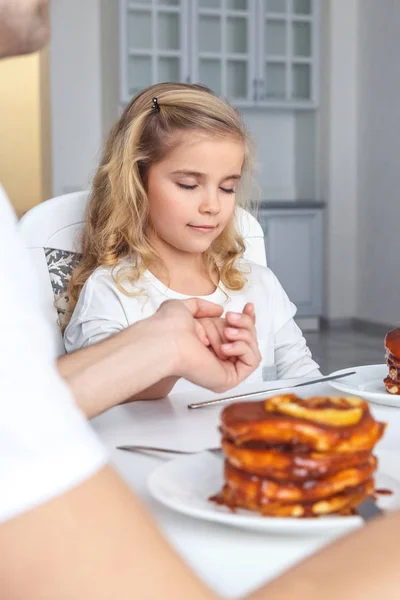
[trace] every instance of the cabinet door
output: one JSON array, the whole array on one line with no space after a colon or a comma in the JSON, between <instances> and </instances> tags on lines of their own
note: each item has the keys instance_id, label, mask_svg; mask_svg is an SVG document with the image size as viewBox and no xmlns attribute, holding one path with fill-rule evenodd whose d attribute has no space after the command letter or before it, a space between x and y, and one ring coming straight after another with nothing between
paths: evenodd
<instances>
[{"instance_id":1,"label":"cabinet door","mask_svg":"<svg viewBox=\"0 0 400 600\"><path fill-rule=\"evenodd\" d=\"M290 299L298 308L297 316L317 316L321 314L322 302L322 218L321 211L315 210L288 210L272 211L260 209L258 219L264 230L267 263L276 275L287 293Z\"/></svg>"},{"instance_id":2,"label":"cabinet door","mask_svg":"<svg viewBox=\"0 0 400 600\"><path fill-rule=\"evenodd\" d=\"M316 105L317 99L316 94L317 86L316 82L318 50L317 45L317 34L319 26L318 5L317 0L258 0L258 6L259 16L257 20L258 53L257 76L261 82L259 90L258 101L260 105L271 105L275 104L279 106L308 107Z\"/></svg>"},{"instance_id":3,"label":"cabinet door","mask_svg":"<svg viewBox=\"0 0 400 600\"><path fill-rule=\"evenodd\" d=\"M125 105L131 97L146 87L155 83L166 81L189 81L188 29L187 25L189 21L188 0L120 0L120 6L121 104Z\"/></svg>"},{"instance_id":4,"label":"cabinet door","mask_svg":"<svg viewBox=\"0 0 400 600\"><path fill-rule=\"evenodd\" d=\"M191 69L191 81L201 83L211 88L217 94L224 97L237 106L250 106L254 104L255 84L255 58L256 54L255 45L254 27L256 8L254 0L193 0L190 5L192 10Z\"/></svg>"}]
</instances>

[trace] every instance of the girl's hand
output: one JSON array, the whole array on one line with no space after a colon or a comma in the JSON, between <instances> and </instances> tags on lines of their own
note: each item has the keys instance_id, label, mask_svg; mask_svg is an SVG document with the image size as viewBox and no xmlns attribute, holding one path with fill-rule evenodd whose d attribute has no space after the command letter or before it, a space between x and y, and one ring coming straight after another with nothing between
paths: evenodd
<instances>
[{"instance_id":1,"label":"girl's hand","mask_svg":"<svg viewBox=\"0 0 400 600\"><path fill-rule=\"evenodd\" d=\"M183 377L195 384L206 387L214 392L221 393L236 386L249 376L259 365L261 357L256 340L254 324L254 309L252 305L246 305L242 314L232 318L232 313L228 313L225 324L224 335L231 341L227 342L228 347L223 350L225 357L221 360L204 342L204 329L196 321L205 318L218 319L222 313L221 307L201 299L193 298L185 301L171 300L164 302L154 316L140 322L142 328L155 328L158 337L168 341L171 364L167 376ZM227 330L232 328L239 330L238 334ZM203 340L199 337L199 328L201 329Z\"/></svg>"},{"instance_id":2,"label":"girl's hand","mask_svg":"<svg viewBox=\"0 0 400 600\"><path fill-rule=\"evenodd\" d=\"M210 347L219 359L235 361L237 357L243 353L243 342L248 344L254 354L254 360L261 361L261 356L259 352L255 326L255 317L254 306L251 302L245 305L242 313L228 312L225 319L216 317L196 319L196 327L199 338L206 346Z\"/></svg>"},{"instance_id":3,"label":"girl's hand","mask_svg":"<svg viewBox=\"0 0 400 600\"><path fill-rule=\"evenodd\" d=\"M221 350L225 356L235 362L239 356L243 356L244 344L248 346L251 350L252 356L249 355L251 361L259 364L262 358L259 349L255 325L255 316L254 305L251 303L247 303L244 308L242 313L228 312L225 319L226 323L224 330L224 335L227 341L222 344Z\"/></svg>"}]
</instances>

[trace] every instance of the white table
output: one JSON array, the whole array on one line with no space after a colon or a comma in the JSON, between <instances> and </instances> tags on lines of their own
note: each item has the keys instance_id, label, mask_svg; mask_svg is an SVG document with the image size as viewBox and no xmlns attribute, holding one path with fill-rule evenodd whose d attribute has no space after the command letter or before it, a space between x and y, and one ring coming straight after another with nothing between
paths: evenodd
<instances>
[{"instance_id":1,"label":"white table","mask_svg":"<svg viewBox=\"0 0 400 600\"><path fill-rule=\"evenodd\" d=\"M218 445L220 438L217 428L221 406L190 411L187 407L188 402L216 397L211 392L202 391L188 395L176 394L160 401L140 402L119 406L92 420L94 428L109 450L113 464L148 507L163 532L183 558L211 588L222 595L236 597L248 592L330 541L328 537L296 537L267 535L193 519L167 509L151 498L147 490L147 476L165 457L118 451L115 447L122 444L143 444L190 450L200 450ZM390 423L380 448L400 452L400 409L380 406L370 404L375 418ZM322 395L335 395L335 391L327 383L296 389L299 396ZM255 389L245 387L246 391Z\"/></svg>"}]
</instances>

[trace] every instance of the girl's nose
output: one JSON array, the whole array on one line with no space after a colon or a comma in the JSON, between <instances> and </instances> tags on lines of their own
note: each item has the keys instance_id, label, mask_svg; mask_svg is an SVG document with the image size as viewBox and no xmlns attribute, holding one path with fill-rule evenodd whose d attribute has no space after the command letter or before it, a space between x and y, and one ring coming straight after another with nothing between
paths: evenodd
<instances>
[{"instance_id":1,"label":"girl's nose","mask_svg":"<svg viewBox=\"0 0 400 600\"><path fill-rule=\"evenodd\" d=\"M215 215L220 212L220 203L218 195L218 192L214 191L207 190L205 193L200 205L199 210L202 213L206 213Z\"/></svg>"}]
</instances>

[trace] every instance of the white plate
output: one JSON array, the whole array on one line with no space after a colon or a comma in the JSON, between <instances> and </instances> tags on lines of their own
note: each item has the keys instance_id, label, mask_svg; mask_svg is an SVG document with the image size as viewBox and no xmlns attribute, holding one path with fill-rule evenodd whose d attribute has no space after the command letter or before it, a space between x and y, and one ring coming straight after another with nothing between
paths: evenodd
<instances>
[{"instance_id":1,"label":"white plate","mask_svg":"<svg viewBox=\"0 0 400 600\"><path fill-rule=\"evenodd\" d=\"M349 370L357 372L341 380L327 382L333 387L343 392L347 395L359 396L374 403L391 406L400 407L400 395L389 394L384 385L383 380L388 374L388 367L384 364L370 365L347 368L330 374L335 375L343 373Z\"/></svg>"},{"instance_id":2,"label":"white plate","mask_svg":"<svg viewBox=\"0 0 400 600\"><path fill-rule=\"evenodd\" d=\"M307 518L301 519L264 517L246 510L231 511L227 508L210 502L208 498L220 490L223 483L223 459L207 452L178 458L160 465L149 475L148 484L151 495L160 502L174 510L202 520L212 521L242 528L277 534L314 535L346 531L360 526L363 522L359 516L350 517L330 516L318 518ZM393 490L393 495L379 496L378 505L385 510L393 510L400 507L400 454L386 451L377 452L380 462L376 482L377 489L382 488Z\"/></svg>"}]
</instances>

